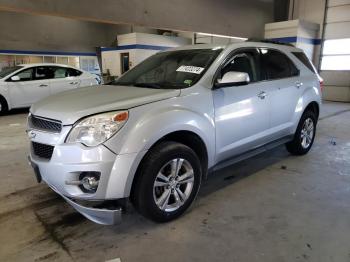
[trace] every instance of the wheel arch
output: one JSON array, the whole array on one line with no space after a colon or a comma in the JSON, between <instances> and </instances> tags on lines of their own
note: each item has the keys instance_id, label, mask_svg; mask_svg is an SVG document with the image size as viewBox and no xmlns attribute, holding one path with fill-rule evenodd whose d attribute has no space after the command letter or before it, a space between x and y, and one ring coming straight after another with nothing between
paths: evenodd
<instances>
[{"instance_id":1,"label":"wheel arch","mask_svg":"<svg viewBox=\"0 0 350 262\"><path fill-rule=\"evenodd\" d=\"M316 101L313 101L309 102L307 106L305 108L304 112L308 111L309 110L315 113L316 117L316 121L319 117L320 109L319 105Z\"/></svg>"},{"instance_id":2,"label":"wheel arch","mask_svg":"<svg viewBox=\"0 0 350 262\"><path fill-rule=\"evenodd\" d=\"M207 177L208 165L208 150L206 145L203 139L199 135L192 131L184 130L177 130L179 131L174 131L165 135L156 141L149 149L149 151L153 149L156 145L162 142L167 141L171 141L180 143L185 145L192 149L197 155L201 163L201 166L203 170L202 176L205 178ZM141 175L140 172L143 162L147 156L147 152L142 158L137 167L132 183L130 191L130 197L132 198L134 193L137 182Z\"/></svg>"}]
</instances>

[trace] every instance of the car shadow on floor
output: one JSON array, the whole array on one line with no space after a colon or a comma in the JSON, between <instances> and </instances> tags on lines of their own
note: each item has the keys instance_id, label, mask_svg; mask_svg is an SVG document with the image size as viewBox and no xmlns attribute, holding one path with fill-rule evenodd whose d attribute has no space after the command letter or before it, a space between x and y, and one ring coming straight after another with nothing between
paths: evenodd
<instances>
[{"instance_id":1,"label":"car shadow on floor","mask_svg":"<svg viewBox=\"0 0 350 262\"><path fill-rule=\"evenodd\" d=\"M199 198L204 197L225 187L235 183L242 179L244 179L270 166L274 165L290 156L284 146L280 146L274 149L269 150L253 157L229 166L225 168L209 174L207 179L203 181L199 194ZM281 168L287 168L282 166Z\"/></svg>"},{"instance_id":2,"label":"car shadow on floor","mask_svg":"<svg viewBox=\"0 0 350 262\"><path fill-rule=\"evenodd\" d=\"M21 114L25 114L29 113L29 108L21 108L19 109L13 109L7 112L6 114L2 115L3 116L7 116Z\"/></svg>"}]
</instances>

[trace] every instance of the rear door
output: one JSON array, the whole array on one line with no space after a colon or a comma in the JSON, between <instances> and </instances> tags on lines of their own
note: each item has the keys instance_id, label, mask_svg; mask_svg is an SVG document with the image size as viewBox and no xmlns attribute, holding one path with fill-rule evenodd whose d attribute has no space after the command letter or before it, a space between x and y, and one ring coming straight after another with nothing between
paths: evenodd
<instances>
[{"instance_id":1,"label":"rear door","mask_svg":"<svg viewBox=\"0 0 350 262\"><path fill-rule=\"evenodd\" d=\"M261 48L261 53L263 66L262 67L265 73L266 84L268 83L267 89L270 97L271 106L270 117L270 130L273 140L290 134L293 123L293 117L297 106L298 100L302 92L303 84L300 80L299 75L299 71L290 58L284 53L278 50L265 48Z\"/></svg>"},{"instance_id":2,"label":"rear door","mask_svg":"<svg viewBox=\"0 0 350 262\"><path fill-rule=\"evenodd\" d=\"M51 93L54 94L68 90L76 88L80 86L81 81L78 76L82 73L81 72L75 69L66 67L62 67L56 66L58 67L52 67L53 74L53 78L50 80L51 86Z\"/></svg>"}]
</instances>

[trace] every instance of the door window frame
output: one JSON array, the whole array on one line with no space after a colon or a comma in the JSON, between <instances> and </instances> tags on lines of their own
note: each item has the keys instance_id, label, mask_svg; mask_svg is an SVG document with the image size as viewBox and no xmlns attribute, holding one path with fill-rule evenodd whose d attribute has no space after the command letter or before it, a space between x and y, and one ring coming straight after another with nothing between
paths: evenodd
<instances>
[{"instance_id":1,"label":"door window frame","mask_svg":"<svg viewBox=\"0 0 350 262\"><path fill-rule=\"evenodd\" d=\"M242 47L244 48L239 48L235 49L228 54L224 59L220 65L216 70L213 76L212 83L212 90L215 90L216 88L214 86L216 82L217 81L221 71L226 64L236 55L240 53L244 53L246 50L246 52L253 51L258 53L258 59L256 67L258 68L256 69L261 71L262 64L261 57L261 53L259 47ZM260 80L255 81L253 82L249 82L248 85L250 84L254 84L265 80L261 80L262 72L260 72Z\"/></svg>"},{"instance_id":2,"label":"door window frame","mask_svg":"<svg viewBox=\"0 0 350 262\"><path fill-rule=\"evenodd\" d=\"M8 77L5 81L8 82L14 82L12 83L21 82L27 82L36 80L34 78L34 69L36 68L32 67L26 67L28 68L24 68L17 72L16 72ZM11 77L16 76L21 73L27 70L32 70L31 77L31 79L30 80L26 80L12 81Z\"/></svg>"}]
</instances>

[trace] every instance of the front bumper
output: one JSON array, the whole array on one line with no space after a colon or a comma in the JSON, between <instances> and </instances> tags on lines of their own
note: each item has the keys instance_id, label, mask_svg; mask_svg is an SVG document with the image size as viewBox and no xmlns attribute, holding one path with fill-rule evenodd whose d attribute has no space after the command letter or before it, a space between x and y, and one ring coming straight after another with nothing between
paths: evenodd
<instances>
[{"instance_id":1,"label":"front bumper","mask_svg":"<svg viewBox=\"0 0 350 262\"><path fill-rule=\"evenodd\" d=\"M84 216L90 220L96 223L104 225L112 225L120 223L121 221L122 208L121 207L114 209L97 208L91 207L87 207L79 204L74 201L63 195L58 191L51 185L49 185L52 190L53 190L69 203L71 206Z\"/></svg>"},{"instance_id":2,"label":"front bumper","mask_svg":"<svg viewBox=\"0 0 350 262\"><path fill-rule=\"evenodd\" d=\"M79 204L74 200L67 197L61 193L52 185L46 182L49 187L58 194L65 200L75 209L84 216L90 220L96 223L106 225L112 225L117 224L121 222L121 217L122 209L121 207L117 207L113 209L109 209L101 207L97 208L97 207L86 206ZM39 167L32 161L30 157L28 157L29 163L34 170L36 178L39 183L41 182L42 178Z\"/></svg>"},{"instance_id":3,"label":"front bumper","mask_svg":"<svg viewBox=\"0 0 350 262\"><path fill-rule=\"evenodd\" d=\"M79 144L65 144L63 138L68 131L66 126L60 135L47 133L35 130L35 136L30 138L31 142L35 142L54 147L51 158L47 159L39 157L34 151L32 144L30 149L29 161L34 169L35 173L40 173L37 175L38 183L42 180L57 193L62 197L79 212L87 218L97 223L108 225L120 222L122 208L118 208L123 206L122 200L129 197L131 187L134 173L138 163L145 152L117 155L103 145L89 148ZM80 180L80 176L84 172L96 172L100 174L98 186L96 192L92 193L83 191L81 187L73 183ZM115 203L122 203L121 205L115 205ZM108 205L100 205L101 202ZM109 204L113 204L111 209Z\"/></svg>"}]
</instances>

